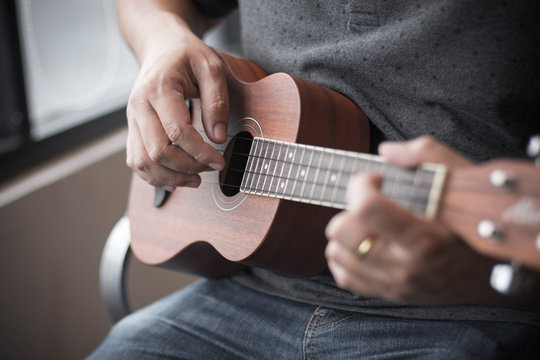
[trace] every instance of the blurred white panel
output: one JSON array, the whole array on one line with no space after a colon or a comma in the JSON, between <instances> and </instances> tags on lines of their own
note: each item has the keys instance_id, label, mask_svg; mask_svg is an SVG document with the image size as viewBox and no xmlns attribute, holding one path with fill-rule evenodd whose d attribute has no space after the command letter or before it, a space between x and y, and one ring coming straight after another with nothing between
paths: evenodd
<instances>
[{"instance_id":1,"label":"blurred white panel","mask_svg":"<svg viewBox=\"0 0 540 360\"><path fill-rule=\"evenodd\" d=\"M21 36L26 88L32 136L37 141L120 108L126 104L131 86L135 78L138 68L137 63L125 44L118 29L116 17L116 0L18 0L17 5Z\"/></svg>"}]
</instances>

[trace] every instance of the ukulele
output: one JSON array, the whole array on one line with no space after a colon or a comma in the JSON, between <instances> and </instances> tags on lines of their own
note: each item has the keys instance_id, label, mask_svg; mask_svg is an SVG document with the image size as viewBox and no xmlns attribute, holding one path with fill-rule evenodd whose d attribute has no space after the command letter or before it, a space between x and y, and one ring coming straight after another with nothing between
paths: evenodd
<instances>
[{"instance_id":1,"label":"ukulele","mask_svg":"<svg viewBox=\"0 0 540 360\"><path fill-rule=\"evenodd\" d=\"M510 160L493 161L482 165L449 170L443 165L425 164L413 169L405 169L386 163L378 156L365 154L369 146L367 117L351 100L336 92L283 73L267 74L255 63L217 51L225 66L230 106L230 113L227 142L215 145L204 134L199 100L192 100L192 124L202 135L204 139L223 153L226 163L225 170L201 173L201 186L196 189L180 187L171 193L152 187L136 176L132 177L128 206L132 251L137 258L146 264L162 266L198 275L217 278L231 275L250 265L296 276L312 276L326 270L324 229L330 218L339 211L346 208L345 195L350 176L359 173L380 173L384 177L380 191L410 210L442 223L480 252L503 259L516 261L540 270L540 170L526 161Z\"/></svg>"}]
</instances>

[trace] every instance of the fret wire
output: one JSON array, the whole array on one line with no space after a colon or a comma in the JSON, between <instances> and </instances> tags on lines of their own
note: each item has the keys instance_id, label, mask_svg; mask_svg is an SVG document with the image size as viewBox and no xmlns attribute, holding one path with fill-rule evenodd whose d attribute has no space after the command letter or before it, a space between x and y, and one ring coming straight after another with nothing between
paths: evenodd
<instances>
[{"instance_id":1,"label":"fret wire","mask_svg":"<svg viewBox=\"0 0 540 360\"><path fill-rule=\"evenodd\" d=\"M396 187L399 187L400 177L401 171L397 171L396 173L397 173L395 181L393 181L393 185L391 194L393 198L395 195Z\"/></svg>"},{"instance_id":2,"label":"fret wire","mask_svg":"<svg viewBox=\"0 0 540 360\"><path fill-rule=\"evenodd\" d=\"M312 166L312 162L314 154L314 153L312 150L308 164L309 163L306 169L306 174L305 172L304 179L305 179L302 185L301 193L300 194L300 199L301 197L302 199L305 188L310 170Z\"/></svg>"},{"instance_id":3,"label":"fret wire","mask_svg":"<svg viewBox=\"0 0 540 360\"><path fill-rule=\"evenodd\" d=\"M321 153L319 159L315 174L314 179L315 184L314 185L313 184L311 189L309 198L312 199L313 199L313 194L316 186L315 185L317 182L318 176L320 172L320 168L323 157L323 153Z\"/></svg>"},{"instance_id":4,"label":"fret wire","mask_svg":"<svg viewBox=\"0 0 540 360\"><path fill-rule=\"evenodd\" d=\"M270 176L274 176L274 178L278 178L288 180L293 180L296 178L288 176L283 176L283 174L280 175L267 175ZM229 169L229 171L247 172L248 173L253 174L257 174L261 172L247 170L235 169ZM384 178L388 180L388 182L396 181L397 179L398 178L393 179L393 174L387 174ZM342 174L341 175L343 176L352 175L352 172L341 170ZM308 181L308 184L312 184L310 183L316 184L321 186L325 184L324 183L318 182L313 182L309 183ZM402 183L401 185L412 185L412 182L411 184L403 183L404 179L403 178L399 179ZM320 168L320 169L326 171L331 169L324 168ZM424 182L425 184L423 185L429 185L429 180L428 182ZM297 168L297 174L300 170L300 168ZM277 161L277 159L276 159L272 159L270 160ZM280 160L279 160L281 164L284 161ZM332 170L336 170L338 169L334 169ZM286 163L289 164L291 163Z\"/></svg>"},{"instance_id":5,"label":"fret wire","mask_svg":"<svg viewBox=\"0 0 540 360\"><path fill-rule=\"evenodd\" d=\"M325 178L323 182L323 185L321 191L320 201L323 202L324 200L325 193L328 186L328 179L330 175L332 172L332 167L334 159L334 154L332 151L328 167L328 169L326 172Z\"/></svg>"},{"instance_id":6,"label":"fret wire","mask_svg":"<svg viewBox=\"0 0 540 360\"><path fill-rule=\"evenodd\" d=\"M250 180L249 185L248 185L250 190L253 189L253 185L255 181L255 174L259 172L258 170L261 158L261 156L257 156L257 154L261 152L263 147L259 142L255 142L255 147L253 152L256 158L254 162L255 165L253 171L255 172L252 174L250 174Z\"/></svg>"},{"instance_id":7,"label":"fret wire","mask_svg":"<svg viewBox=\"0 0 540 360\"><path fill-rule=\"evenodd\" d=\"M262 155L264 150L264 155L260 157L258 166L259 165L256 178L254 176L255 184L260 184L261 182L262 171L265 163L265 160L267 157L268 150L268 146L265 147L261 145L260 155ZM258 186L254 186L255 189Z\"/></svg>"},{"instance_id":8,"label":"fret wire","mask_svg":"<svg viewBox=\"0 0 540 360\"><path fill-rule=\"evenodd\" d=\"M417 179L410 183L404 182L407 179L399 178L401 185L408 185L412 186L415 181L418 187L418 181ZM393 178L393 173L389 173L384 177L389 181L387 182L397 181L399 177ZM422 179L419 184L422 186L426 185L430 186L431 182L431 179L425 180L425 177L423 181ZM281 174L280 176L274 175L273 174L274 178L278 178L288 180L295 179L290 177L285 177ZM316 182L311 182L314 184L320 185L321 187L325 183ZM400 169L399 172L392 168L395 172L399 174L403 173L403 170ZM345 176L353 173L345 172L344 171ZM433 172L431 171L428 173L433 177ZM297 173L302 169L298 168ZM404 186L397 186L398 189ZM319 168L325 170L329 170L325 168ZM278 161L283 162L281 159ZM234 170L237 171L243 171L241 170ZM248 169L245 173L246 172L250 172ZM276 160L275 158L271 160ZM272 158L267 158L270 159ZM232 170L234 169L229 169Z\"/></svg>"},{"instance_id":9,"label":"fret wire","mask_svg":"<svg viewBox=\"0 0 540 360\"><path fill-rule=\"evenodd\" d=\"M411 186L414 194L421 188L424 188L424 185L428 185L427 188L431 186L430 182L434 176L433 172L429 172L431 176L427 178L420 176L418 171L416 171L411 184L408 184L407 180L400 177L404 174L398 171L397 176L395 180L405 185L412 185ZM346 159L352 159L353 163L352 169L350 173L344 169L339 171L339 177L343 178L354 173L356 169L362 161L367 162L366 170L369 170L378 159L369 157L365 160L359 157L355 157L354 154L341 154L344 157L341 159L340 166L344 163ZM302 189L300 193L301 197L304 193L308 184L312 186L310 197L313 202L313 193L315 190L317 185L321 185L319 182L319 174L322 169L321 164L323 159L321 155L319 160L317 169L318 173L314 176L314 180L311 185L308 180L310 172L313 166L314 153L311 152L307 170L306 172L308 176L303 180ZM296 179L291 177L290 175L293 168L289 167L286 178L283 175L284 168L281 169L279 176L280 179L284 179L287 183L291 180L295 181L290 195L291 199L295 193L296 188L298 184L298 177L304 164L304 160L306 152L306 148L303 147L301 156L300 163L296 170ZM265 151L264 156L260 156L262 153L262 149L257 143L253 152L258 159L251 160L249 168L247 172L253 172L250 170L254 167L256 172L261 159L268 159L268 147ZM339 190L344 191L347 187L340 183L338 183L334 188L331 201L333 204L335 201L335 196ZM401 194L400 189L404 190L408 187L394 184L394 185L391 195ZM332 153L331 166L327 170L332 170L333 162L335 162L335 154L340 155L340 150ZM420 201L425 204L421 198L416 196L414 200L412 195L407 202L411 203ZM331 174L327 173L323 185L324 187L328 187L328 178ZM278 157L278 161L285 163L289 163L286 156L283 161ZM271 158L274 159L275 147L275 142L271 154ZM276 168L274 168L272 182L276 177ZM383 172L387 164L383 163L380 171ZM310 150L315 151L322 151L314 147L309 147ZM266 180L265 178L262 191L264 193L266 184ZM392 176L386 176L387 180L392 182ZM295 158L297 146L295 146ZM255 176L251 176L252 181ZM258 149L259 151L259 156L257 156ZM282 196L286 196L284 192ZM405 200L405 207L407 203Z\"/></svg>"},{"instance_id":10,"label":"fret wire","mask_svg":"<svg viewBox=\"0 0 540 360\"><path fill-rule=\"evenodd\" d=\"M294 182L292 191L292 195L291 199L294 199L295 193L296 188L298 184L298 175L301 173L302 165L299 165L297 171ZM303 160L305 155L306 149L306 148L307 147L299 145L301 146L297 146L302 148L302 152L301 157L299 164L303 164Z\"/></svg>"},{"instance_id":11,"label":"fret wire","mask_svg":"<svg viewBox=\"0 0 540 360\"><path fill-rule=\"evenodd\" d=\"M409 200L407 204L407 208L409 208L409 206L413 201L417 189L418 183L417 184L418 180L419 173L418 168L416 172L415 170L415 175L413 179L412 188L410 193Z\"/></svg>"},{"instance_id":12,"label":"fret wire","mask_svg":"<svg viewBox=\"0 0 540 360\"><path fill-rule=\"evenodd\" d=\"M426 196L422 197L418 196L412 199L412 205L408 208L421 214L425 214L425 209L427 202L429 199L429 193L427 191ZM310 198L303 199L301 198L297 200L310 203L319 203ZM331 205L336 208L342 208L341 204L344 205L344 202L339 203L333 202ZM346 191L346 187L341 185L337 187L342 191ZM431 189L428 185L427 190ZM259 191L258 189L254 189L254 191ZM262 191L264 194L264 189Z\"/></svg>"},{"instance_id":13,"label":"fret wire","mask_svg":"<svg viewBox=\"0 0 540 360\"><path fill-rule=\"evenodd\" d=\"M425 214L425 210L428 199L429 201L429 196L421 197L416 196L416 198L412 200L411 204L408 208L421 214ZM311 203L319 203L313 200L315 199L308 198L299 198L296 200ZM340 204L341 205L343 205L346 203L343 201L340 203L336 203L335 201L330 204L337 208L341 208ZM344 192L346 191L346 187L340 186L340 190ZM280 196L275 196L278 197Z\"/></svg>"},{"instance_id":14,"label":"fret wire","mask_svg":"<svg viewBox=\"0 0 540 360\"><path fill-rule=\"evenodd\" d=\"M279 157L281 153L282 148L279 143L274 142L274 149L278 148L277 149L278 153L274 159L273 155L271 161L273 161L273 169L272 174L270 177L270 183L268 187L268 194L269 196L272 192L272 187L276 178L276 172L278 168L279 164ZM276 191L274 191L275 195Z\"/></svg>"},{"instance_id":15,"label":"fret wire","mask_svg":"<svg viewBox=\"0 0 540 360\"><path fill-rule=\"evenodd\" d=\"M377 162L382 165L384 163L379 156L374 155L343 150L337 150L324 148L320 148L315 146L283 142L275 140L257 141L255 140L260 140L260 138L255 138L254 143L255 141L256 145L265 143L268 144L272 143L273 144L302 147L302 146L308 148L313 151L322 152L332 153L349 157L354 158L356 162L356 160L368 162ZM233 153L235 154L249 157L252 154L240 153ZM269 158L266 155L260 158L267 159ZM369 164L368 167L365 172L369 171ZM359 167L356 164L355 167Z\"/></svg>"},{"instance_id":16,"label":"fret wire","mask_svg":"<svg viewBox=\"0 0 540 360\"><path fill-rule=\"evenodd\" d=\"M320 153L324 151L330 152L330 151L336 154L342 154L349 157L353 157L362 161L362 158L356 158L361 156L364 157L369 157L370 159L364 161L376 161L382 164L383 162L380 160L376 160L377 156L368 154L363 154L351 152L340 150L329 150L324 148L320 148L312 146L299 144L292 144L298 146L303 146L312 150L312 151L316 151ZM284 145L289 143L281 142L274 140L271 141L274 144L278 144L282 143ZM268 158L265 151L265 155L261 159L272 159L274 157ZM246 154L241 154L239 155L250 156L252 155ZM266 143L270 143L270 141L266 140Z\"/></svg>"},{"instance_id":17,"label":"fret wire","mask_svg":"<svg viewBox=\"0 0 540 360\"><path fill-rule=\"evenodd\" d=\"M289 180L291 180L290 176L291 174L292 169L294 165L294 161L296 154L297 148L298 147L293 144L291 144L291 146L294 150L294 152L292 156L293 161L291 161L291 165L293 165L289 167L289 169L286 180L286 184L284 188L284 196L288 188L289 184ZM291 194L290 196L289 194L289 198L292 198Z\"/></svg>"},{"instance_id":18,"label":"fret wire","mask_svg":"<svg viewBox=\"0 0 540 360\"><path fill-rule=\"evenodd\" d=\"M255 170L258 163L259 158L255 156L251 156L249 156L248 163L248 167L247 165L245 169L254 170L253 168L255 165ZM253 176L248 176L250 175L248 172L247 177L245 173L242 181L242 183L245 189L246 188L248 181L251 180L250 183L254 182L253 181ZM250 151L250 155L252 154L255 155L257 152L259 144L260 143L256 142L253 147Z\"/></svg>"},{"instance_id":19,"label":"fret wire","mask_svg":"<svg viewBox=\"0 0 540 360\"><path fill-rule=\"evenodd\" d=\"M392 192L392 197L396 199L403 207L408 208L410 201L410 195L414 180L414 176L416 172L416 170L413 174L410 170L404 169L399 169L397 179L398 181Z\"/></svg>"},{"instance_id":20,"label":"fret wire","mask_svg":"<svg viewBox=\"0 0 540 360\"><path fill-rule=\"evenodd\" d=\"M346 196L347 188L350 182L352 176L358 174L359 170L360 164L364 164L361 158L355 157L348 157L350 156L344 158L347 160L351 159L352 163L351 170L350 172L344 170L350 167L343 167L342 170L342 179L339 184L339 188L337 193L339 193L341 203L344 204L346 203ZM345 166L347 165L347 161L345 161Z\"/></svg>"},{"instance_id":21,"label":"fret wire","mask_svg":"<svg viewBox=\"0 0 540 360\"><path fill-rule=\"evenodd\" d=\"M369 171L371 164L371 159L368 159L365 171L365 173L369 173L370 169Z\"/></svg>"},{"instance_id":22,"label":"fret wire","mask_svg":"<svg viewBox=\"0 0 540 360\"><path fill-rule=\"evenodd\" d=\"M420 176L421 174L421 184L423 187L426 183L429 184L430 189L433 182L433 179L435 175L434 172L426 170L421 167L418 169ZM422 213L426 214L429 201L429 194L428 192L426 199L426 200L423 204Z\"/></svg>"},{"instance_id":23,"label":"fret wire","mask_svg":"<svg viewBox=\"0 0 540 360\"><path fill-rule=\"evenodd\" d=\"M243 187L244 190L249 190L249 184L252 180L252 173L254 170L254 166L256 166L257 159L255 155L257 150L257 143L253 144L252 143L248 157L252 158L248 160L248 164L251 166L246 166L246 169L247 173L243 174L243 178L241 191ZM227 171L231 171L230 167Z\"/></svg>"},{"instance_id":24,"label":"fret wire","mask_svg":"<svg viewBox=\"0 0 540 360\"><path fill-rule=\"evenodd\" d=\"M372 161L373 166L372 164L373 170L371 172L375 174L380 174L381 172L381 167L384 167L385 165L384 163L380 163L375 161Z\"/></svg>"},{"instance_id":25,"label":"fret wire","mask_svg":"<svg viewBox=\"0 0 540 360\"><path fill-rule=\"evenodd\" d=\"M286 159L289 152L288 153L288 149L284 154L284 159L282 162L281 170L280 172L279 179L283 179L283 172L284 168L287 163ZM276 195L278 190L280 188L286 189L284 187L284 185L285 183L280 180L278 182L279 186L276 187ZM286 143L285 142L285 147L288 148L288 144ZM278 157L279 159L279 156ZM285 180L286 182L286 179Z\"/></svg>"},{"instance_id":26,"label":"fret wire","mask_svg":"<svg viewBox=\"0 0 540 360\"><path fill-rule=\"evenodd\" d=\"M355 174L356 171L358 171L359 165L361 163L361 159L357 157L355 157L353 161L353 166L351 170L351 174Z\"/></svg>"},{"instance_id":27,"label":"fret wire","mask_svg":"<svg viewBox=\"0 0 540 360\"><path fill-rule=\"evenodd\" d=\"M323 186L324 184L320 182L316 182L310 181L312 182L307 182L308 185L315 184L313 185ZM419 188L424 189L428 189L430 188L430 184L426 183ZM294 180L294 177L292 177L288 178L284 176L280 179L287 180ZM343 183L342 186L338 186L338 190L339 189L343 190L347 188ZM249 171L233 170L228 170L231 171L235 171L247 173ZM399 192L396 194L402 194L407 192ZM258 175L258 173L250 173L250 175L254 174ZM411 188L412 188L410 184L406 187ZM276 178L280 178L279 176L275 176ZM393 181L389 178L389 182ZM350 173L345 173L346 176ZM236 186L240 188L239 184ZM389 197L392 194L388 194Z\"/></svg>"},{"instance_id":28,"label":"fret wire","mask_svg":"<svg viewBox=\"0 0 540 360\"><path fill-rule=\"evenodd\" d=\"M427 195L423 197L416 196L411 202L413 204L422 204L424 207L429 199L429 195ZM256 193L256 191L260 191L264 192L264 190L259 189L255 188L250 192ZM341 186L337 188L342 191L346 191L346 187L342 186ZM318 203L320 202L313 199L307 199L311 201L310 202L314 203ZM299 198L298 200L299 202L303 199ZM276 197L281 197L276 194L275 198ZM427 190L431 189L428 186ZM247 191L245 192L249 192L251 191ZM396 199L394 200L398 200L400 199ZM270 196L270 194L267 195ZM422 211L419 212L422 213Z\"/></svg>"},{"instance_id":29,"label":"fret wire","mask_svg":"<svg viewBox=\"0 0 540 360\"><path fill-rule=\"evenodd\" d=\"M342 155L341 157L341 161L339 167L338 174L336 178L335 184L331 199L331 204L334 204L337 194L337 190L341 181L343 172L343 168L345 161L345 159L346 157Z\"/></svg>"},{"instance_id":30,"label":"fret wire","mask_svg":"<svg viewBox=\"0 0 540 360\"><path fill-rule=\"evenodd\" d=\"M279 179L286 180L284 181L291 180L295 180L295 178L294 177L290 177L274 175L274 178ZM309 182L305 182L309 185L325 186L323 185L326 184L322 182L318 182L313 181ZM338 184L337 188L343 190L347 188L347 185L343 184ZM412 184L407 184L403 183L400 185L406 185L404 186L400 186L400 188L408 188L408 187L412 188ZM430 188L430 184L429 183L425 183L421 188L425 189L429 189ZM392 182L392 178L388 177L388 182ZM344 175L347 175L351 173L345 172ZM402 194L405 192L399 192L397 194ZM392 196L392 194L387 194L387 196ZM269 175L270 178L273 175Z\"/></svg>"},{"instance_id":31,"label":"fret wire","mask_svg":"<svg viewBox=\"0 0 540 360\"><path fill-rule=\"evenodd\" d=\"M389 191L388 192L388 187L391 181L390 180L388 177L383 177L382 182L380 187L380 191L383 195L388 196L390 196L391 195ZM382 164L382 168L378 169L375 173L380 174L382 174L384 170L384 168L386 164ZM392 171L388 170L388 174L392 173L390 172Z\"/></svg>"},{"instance_id":32,"label":"fret wire","mask_svg":"<svg viewBox=\"0 0 540 360\"><path fill-rule=\"evenodd\" d=\"M263 168L267 168L264 170L270 170L270 161L273 155L273 154L275 147L272 147L270 158L266 158L266 153L268 152L268 148L271 146L268 146L265 152L265 159L262 160L268 160L268 163L265 163L265 161L263 161ZM268 176L264 176L261 192L261 194L264 194L266 182ZM268 145L273 145L273 143L268 143ZM267 174L265 175L268 175L268 171Z\"/></svg>"},{"instance_id":33,"label":"fret wire","mask_svg":"<svg viewBox=\"0 0 540 360\"><path fill-rule=\"evenodd\" d=\"M282 147L275 143L274 146L279 146L278 151L278 153L276 159L271 159L275 161L274 163L274 167L273 172L271 176L270 183L268 189L268 194L269 196L272 188L272 185L274 181L276 172L278 165L279 159L281 152ZM277 194L277 187L275 192L274 190L274 193Z\"/></svg>"}]
</instances>

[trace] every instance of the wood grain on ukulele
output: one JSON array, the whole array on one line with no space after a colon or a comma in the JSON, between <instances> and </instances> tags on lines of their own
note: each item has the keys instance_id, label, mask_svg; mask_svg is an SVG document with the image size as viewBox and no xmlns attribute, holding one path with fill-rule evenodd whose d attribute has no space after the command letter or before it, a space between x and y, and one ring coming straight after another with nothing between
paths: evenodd
<instances>
[{"instance_id":1,"label":"wood grain on ukulele","mask_svg":"<svg viewBox=\"0 0 540 360\"><path fill-rule=\"evenodd\" d=\"M227 166L222 172L202 172L202 184L198 189L178 188L158 207L154 207L154 188L133 175L128 207L131 229L131 244L134 254L143 262L209 277L224 277L239 271L246 266L255 266L297 276L311 276L326 270L324 228L334 214L345 207L345 191L351 175L358 173L376 172L384 175L381 192L411 210L443 223L477 250L492 256L519 262L540 270L540 170L529 162L509 160L494 161L477 166L449 171L442 165L426 164L414 169L402 169L383 162L380 157L366 154L369 147L369 128L367 116L349 99L333 91L283 73L268 75L254 63L223 53L219 54L226 66L230 106L228 141L224 144L213 144L225 155ZM204 135L199 101L192 100L192 124Z\"/></svg>"}]
</instances>

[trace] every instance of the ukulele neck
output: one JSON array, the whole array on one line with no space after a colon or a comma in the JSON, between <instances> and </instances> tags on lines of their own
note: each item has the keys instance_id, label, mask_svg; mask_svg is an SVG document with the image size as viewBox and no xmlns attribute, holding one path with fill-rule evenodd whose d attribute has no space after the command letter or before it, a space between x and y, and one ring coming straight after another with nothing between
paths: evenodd
<instances>
[{"instance_id":1,"label":"ukulele neck","mask_svg":"<svg viewBox=\"0 0 540 360\"><path fill-rule=\"evenodd\" d=\"M240 188L240 192L342 209L347 207L346 192L349 181L354 174L371 173L381 174L383 178L380 190L383 195L392 198L403 206L415 212L435 218L447 171L444 165L425 164L413 169L405 169L386 163L379 156L278 141L261 138L254 138Z\"/></svg>"}]
</instances>

